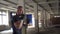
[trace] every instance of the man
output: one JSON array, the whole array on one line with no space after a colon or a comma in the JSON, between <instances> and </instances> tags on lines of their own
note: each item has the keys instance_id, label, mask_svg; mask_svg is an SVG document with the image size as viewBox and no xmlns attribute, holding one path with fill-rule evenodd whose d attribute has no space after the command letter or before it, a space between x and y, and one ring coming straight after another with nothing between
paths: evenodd
<instances>
[{"instance_id":1,"label":"man","mask_svg":"<svg viewBox=\"0 0 60 34\"><path fill-rule=\"evenodd\" d=\"M12 26L13 30L13 34L21 34L21 29L22 31L23 24L26 25L26 23L24 23L24 19L25 15L24 15L22 10L22 6L18 6L16 15L14 17L13 15Z\"/></svg>"}]
</instances>

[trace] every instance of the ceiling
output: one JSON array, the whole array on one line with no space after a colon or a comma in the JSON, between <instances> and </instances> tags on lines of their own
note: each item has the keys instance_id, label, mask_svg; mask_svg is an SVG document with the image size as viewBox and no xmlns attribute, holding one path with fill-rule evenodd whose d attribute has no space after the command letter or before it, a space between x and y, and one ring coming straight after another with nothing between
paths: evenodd
<instances>
[{"instance_id":1,"label":"ceiling","mask_svg":"<svg viewBox=\"0 0 60 34\"><path fill-rule=\"evenodd\" d=\"M7 8L5 9L11 9L12 10L16 9L17 4L17 0L0 0L0 10L1 8L3 9Z\"/></svg>"},{"instance_id":2,"label":"ceiling","mask_svg":"<svg viewBox=\"0 0 60 34\"><path fill-rule=\"evenodd\" d=\"M31 1L30 0L25 0L25 2L31 5L34 6L33 2L38 3L38 9L39 11L42 10L42 9L45 10L47 12L52 14L60 14L60 10L59 10L60 9L60 1L59 0L31 0ZM32 2L32 1L34 1Z\"/></svg>"},{"instance_id":3,"label":"ceiling","mask_svg":"<svg viewBox=\"0 0 60 34\"><path fill-rule=\"evenodd\" d=\"M31 11L35 11L33 10L34 6L34 3L38 3L38 10L41 11L42 9L49 13L58 14L60 14L60 9L59 11L60 7L60 0L25 0L25 4L26 8L25 6L26 10ZM15 7L16 9L18 2L18 0L0 0L0 8L4 7L8 9L15 10L14 9ZM13 9L12 9L12 8L13 8Z\"/></svg>"},{"instance_id":4,"label":"ceiling","mask_svg":"<svg viewBox=\"0 0 60 34\"><path fill-rule=\"evenodd\" d=\"M41 6L39 7L41 7L45 10L51 13L56 14L60 14L60 9L59 11L60 5L59 6L60 2L59 0L32 0L36 2Z\"/></svg>"}]
</instances>

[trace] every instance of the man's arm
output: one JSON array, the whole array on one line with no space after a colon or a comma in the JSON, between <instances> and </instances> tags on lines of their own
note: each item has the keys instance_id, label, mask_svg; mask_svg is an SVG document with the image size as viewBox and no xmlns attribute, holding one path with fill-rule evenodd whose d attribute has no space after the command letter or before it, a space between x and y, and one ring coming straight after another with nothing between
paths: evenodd
<instances>
[{"instance_id":1,"label":"man's arm","mask_svg":"<svg viewBox=\"0 0 60 34\"><path fill-rule=\"evenodd\" d=\"M21 20L21 22L19 26L19 28L20 30L23 26L23 20Z\"/></svg>"}]
</instances>

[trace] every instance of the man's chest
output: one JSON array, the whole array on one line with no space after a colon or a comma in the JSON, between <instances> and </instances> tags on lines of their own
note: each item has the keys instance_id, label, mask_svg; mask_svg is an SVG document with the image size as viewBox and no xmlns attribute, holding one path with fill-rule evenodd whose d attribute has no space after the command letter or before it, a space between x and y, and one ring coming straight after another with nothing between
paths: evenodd
<instances>
[{"instance_id":1,"label":"man's chest","mask_svg":"<svg viewBox=\"0 0 60 34\"><path fill-rule=\"evenodd\" d=\"M20 21L24 20L24 15L15 15L13 20L15 21L13 22L22 22Z\"/></svg>"}]
</instances>

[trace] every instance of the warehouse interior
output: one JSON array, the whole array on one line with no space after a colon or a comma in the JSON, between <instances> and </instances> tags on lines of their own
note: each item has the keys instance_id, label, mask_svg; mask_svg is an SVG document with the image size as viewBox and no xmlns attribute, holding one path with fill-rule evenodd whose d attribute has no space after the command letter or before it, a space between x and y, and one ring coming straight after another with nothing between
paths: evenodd
<instances>
[{"instance_id":1,"label":"warehouse interior","mask_svg":"<svg viewBox=\"0 0 60 34\"><path fill-rule=\"evenodd\" d=\"M17 7L21 5L22 7L23 5L23 8L24 14L31 15L31 21L30 25L28 25L27 29L24 31L22 31L22 34L60 34L59 30L60 32L60 0L0 0L0 34L12 34L13 30L12 32L11 23L11 16L12 16L16 15L17 9Z\"/></svg>"}]
</instances>

